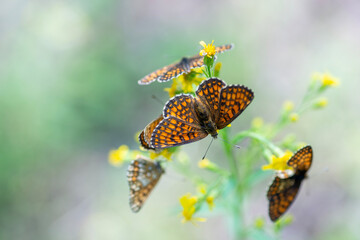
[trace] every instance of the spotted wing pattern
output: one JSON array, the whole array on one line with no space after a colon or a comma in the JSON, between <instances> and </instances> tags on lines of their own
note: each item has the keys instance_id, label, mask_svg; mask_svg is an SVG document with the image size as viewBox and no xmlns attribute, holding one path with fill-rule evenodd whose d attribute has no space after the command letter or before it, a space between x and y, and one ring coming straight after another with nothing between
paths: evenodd
<instances>
[{"instance_id":1,"label":"spotted wing pattern","mask_svg":"<svg viewBox=\"0 0 360 240\"><path fill-rule=\"evenodd\" d=\"M242 113L251 102L254 97L253 91L244 86L236 85L232 85L226 87L221 90L220 95L220 101L219 106L220 110L219 113L219 117L216 121L218 129L222 129L228 125L238 116Z\"/></svg>"},{"instance_id":2,"label":"spotted wing pattern","mask_svg":"<svg viewBox=\"0 0 360 240\"><path fill-rule=\"evenodd\" d=\"M138 137L140 143L142 147L144 147L146 149L150 150L150 149L154 150L154 147L153 149L145 139L144 133L144 129L143 132L142 130Z\"/></svg>"},{"instance_id":3,"label":"spotted wing pattern","mask_svg":"<svg viewBox=\"0 0 360 240\"><path fill-rule=\"evenodd\" d=\"M306 171L310 168L312 161L312 150L311 146L306 146L304 147L295 153L287 163L287 164L295 169L302 171Z\"/></svg>"},{"instance_id":4,"label":"spotted wing pattern","mask_svg":"<svg viewBox=\"0 0 360 240\"><path fill-rule=\"evenodd\" d=\"M165 82L177 77L189 71L186 64L188 60L187 58L183 58L181 61L175 64L171 67L161 76L157 79L160 82Z\"/></svg>"},{"instance_id":5,"label":"spotted wing pattern","mask_svg":"<svg viewBox=\"0 0 360 240\"><path fill-rule=\"evenodd\" d=\"M146 85L151 83L155 81L164 82L168 81L185 73L190 71L190 69L201 67L204 65L204 60L203 62L204 57L199 55L196 55L189 58L184 58L180 61L176 63L166 66L155 71L149 74L140 80L138 82L139 85ZM216 53L221 53L232 49L233 45L234 44L229 44L221 46L215 48Z\"/></svg>"},{"instance_id":6,"label":"spotted wing pattern","mask_svg":"<svg viewBox=\"0 0 360 240\"><path fill-rule=\"evenodd\" d=\"M196 141L201 139L209 135L199 127L201 126L191 125L183 120L177 118L170 115L170 117L163 119L158 125L153 132L151 139L151 144L154 148L159 149L177 146Z\"/></svg>"},{"instance_id":7,"label":"spotted wing pattern","mask_svg":"<svg viewBox=\"0 0 360 240\"><path fill-rule=\"evenodd\" d=\"M269 215L271 220L275 221L288 209L295 199L296 197L302 182L305 178L307 172L311 165L312 159L312 150L311 146L306 146L295 153L292 157L287 164L295 169L295 173L293 176L283 179L276 176L267 193L267 197L269 201Z\"/></svg>"},{"instance_id":8,"label":"spotted wing pattern","mask_svg":"<svg viewBox=\"0 0 360 240\"><path fill-rule=\"evenodd\" d=\"M198 68L204 66L204 57L199 55L196 55L188 59L188 63L189 69Z\"/></svg>"},{"instance_id":9,"label":"spotted wing pattern","mask_svg":"<svg viewBox=\"0 0 360 240\"><path fill-rule=\"evenodd\" d=\"M215 48L216 53L221 53L232 49L234 45L232 44L229 44L221 46Z\"/></svg>"},{"instance_id":10,"label":"spotted wing pattern","mask_svg":"<svg viewBox=\"0 0 360 240\"><path fill-rule=\"evenodd\" d=\"M290 206L296 197L301 183L301 180L297 178L293 176L285 179L278 178L280 177L275 177L275 178L268 191L267 195L269 202L269 216L272 221L276 221Z\"/></svg>"},{"instance_id":11,"label":"spotted wing pattern","mask_svg":"<svg viewBox=\"0 0 360 240\"><path fill-rule=\"evenodd\" d=\"M164 108L163 113L165 118L172 116L185 121L186 122L191 125L198 125L199 123L193 108L195 100L193 96L188 94L180 94L170 99L166 104Z\"/></svg>"},{"instance_id":12,"label":"spotted wing pattern","mask_svg":"<svg viewBox=\"0 0 360 240\"><path fill-rule=\"evenodd\" d=\"M196 94L202 102L206 105L207 105L208 109L211 109L211 118L215 120L216 119L218 118L219 110L220 92L222 88L226 86L226 85L222 80L215 78L211 78L211 79L203 81L198 87L196 91Z\"/></svg>"},{"instance_id":13,"label":"spotted wing pattern","mask_svg":"<svg viewBox=\"0 0 360 240\"><path fill-rule=\"evenodd\" d=\"M158 118L154 120L145 127L143 131L139 134L139 141L142 146L146 149L150 150L156 150L150 144L151 135L156 126L163 120L163 115L161 114Z\"/></svg>"},{"instance_id":14,"label":"spotted wing pattern","mask_svg":"<svg viewBox=\"0 0 360 240\"><path fill-rule=\"evenodd\" d=\"M169 68L172 68L174 64L172 64L159 69L145 76L145 77L138 81L138 84L141 85L147 85L155 81L160 77L164 75L163 74L167 72Z\"/></svg>"},{"instance_id":15,"label":"spotted wing pattern","mask_svg":"<svg viewBox=\"0 0 360 240\"><path fill-rule=\"evenodd\" d=\"M149 160L146 160L142 158L137 159L132 161L128 168L127 175L129 186L130 192L129 201L130 207L133 212L138 212L153 189L156 185L164 171L159 162L153 162Z\"/></svg>"},{"instance_id":16,"label":"spotted wing pattern","mask_svg":"<svg viewBox=\"0 0 360 240\"><path fill-rule=\"evenodd\" d=\"M234 85L228 86L221 80L216 78L212 78L201 82L196 92L197 96L195 99L193 96L184 94L178 95L169 100L166 104L163 111L164 119L157 125L152 134L151 139L151 146L155 148L164 148L176 146L196 141L205 137L209 134L216 137L216 130L224 128L238 116L250 103L254 96L251 90L243 86Z\"/></svg>"}]
</instances>

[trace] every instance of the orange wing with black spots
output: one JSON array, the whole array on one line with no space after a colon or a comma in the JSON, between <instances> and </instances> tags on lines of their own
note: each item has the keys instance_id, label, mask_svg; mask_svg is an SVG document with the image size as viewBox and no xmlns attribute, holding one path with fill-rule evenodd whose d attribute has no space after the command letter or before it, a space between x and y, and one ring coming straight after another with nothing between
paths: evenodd
<instances>
[{"instance_id":1,"label":"orange wing with black spots","mask_svg":"<svg viewBox=\"0 0 360 240\"><path fill-rule=\"evenodd\" d=\"M269 216L272 221L276 221L279 217L283 215L286 210L288 209L295 199L297 195L301 182L302 181L293 176L293 177L282 179L276 176L268 191L267 195L269 202Z\"/></svg>"},{"instance_id":2,"label":"orange wing with black spots","mask_svg":"<svg viewBox=\"0 0 360 240\"><path fill-rule=\"evenodd\" d=\"M155 71L149 74L140 80L138 82L139 85L146 85L151 83L155 81L164 82L168 81L172 79L190 71L191 69L200 67L204 66L204 57L199 55L196 55L189 58L184 57L179 62L166 66ZM215 48L216 53L221 53L232 49L233 45L234 44L229 44L221 46Z\"/></svg>"},{"instance_id":3,"label":"orange wing with black spots","mask_svg":"<svg viewBox=\"0 0 360 240\"><path fill-rule=\"evenodd\" d=\"M150 144L151 135L156 126L163 120L163 115L161 114L158 118L154 120L145 127L143 131L139 134L139 141L142 146L146 149L150 150L156 150Z\"/></svg>"},{"instance_id":4,"label":"orange wing with black spots","mask_svg":"<svg viewBox=\"0 0 360 240\"><path fill-rule=\"evenodd\" d=\"M138 212L141 208L151 192L156 185L164 171L159 162L155 162L141 158L132 161L128 168L127 175L130 193L129 197L129 201L130 207L133 212Z\"/></svg>"},{"instance_id":5,"label":"orange wing with black spots","mask_svg":"<svg viewBox=\"0 0 360 240\"><path fill-rule=\"evenodd\" d=\"M144 129L139 135L138 138L141 145L143 147L146 149L150 150L150 149L154 150L154 147L153 149L145 139L144 133Z\"/></svg>"},{"instance_id":6,"label":"orange wing with black spots","mask_svg":"<svg viewBox=\"0 0 360 240\"><path fill-rule=\"evenodd\" d=\"M221 90L220 94L219 111L218 118L215 120L217 124L218 129L222 129L228 125L238 116L242 113L251 102L254 98L254 94L251 90L244 86L236 85L232 85L226 87Z\"/></svg>"},{"instance_id":7,"label":"orange wing with black spots","mask_svg":"<svg viewBox=\"0 0 360 240\"><path fill-rule=\"evenodd\" d=\"M138 84L141 85L147 85L155 81L160 77L164 75L168 70L169 68L173 67L174 64L172 64L159 69L145 76L145 77L138 81Z\"/></svg>"},{"instance_id":8,"label":"orange wing with black spots","mask_svg":"<svg viewBox=\"0 0 360 240\"><path fill-rule=\"evenodd\" d=\"M183 58L180 63L175 64L169 68L168 69L164 74L157 79L160 82L165 82L177 77L189 71L189 70L185 64L183 63L187 62L187 58Z\"/></svg>"},{"instance_id":9,"label":"orange wing with black spots","mask_svg":"<svg viewBox=\"0 0 360 240\"><path fill-rule=\"evenodd\" d=\"M158 125L153 132L151 139L151 144L154 148L159 149L177 146L196 141L201 139L209 135L199 127L201 126L191 125L183 120L177 118L170 115L170 117L163 119Z\"/></svg>"},{"instance_id":10,"label":"orange wing with black spots","mask_svg":"<svg viewBox=\"0 0 360 240\"><path fill-rule=\"evenodd\" d=\"M294 154L287 163L290 166L294 168L295 172L293 176L283 179L276 176L269 189L267 193L267 197L269 201L269 215L272 221L276 221L290 206L292 204L296 197L302 182L306 178L306 174L310 167L312 162L312 150L311 146L305 146Z\"/></svg>"},{"instance_id":11,"label":"orange wing with black spots","mask_svg":"<svg viewBox=\"0 0 360 240\"><path fill-rule=\"evenodd\" d=\"M307 171L310 167L312 163L312 155L313 157L312 147L310 146L306 146L296 152L290 159L287 163L287 164L295 169L302 171Z\"/></svg>"},{"instance_id":12,"label":"orange wing with black spots","mask_svg":"<svg viewBox=\"0 0 360 240\"><path fill-rule=\"evenodd\" d=\"M228 86L221 80L216 78L212 78L202 82L196 91L197 97L195 98L191 95L182 94L176 96L168 101L165 106L163 111L164 119L160 122L152 133L150 145L155 148L164 148L176 146L200 140L210 134L215 138L217 135L217 130L225 127L237 117L250 103L254 96L252 91L243 86Z\"/></svg>"},{"instance_id":13,"label":"orange wing with black spots","mask_svg":"<svg viewBox=\"0 0 360 240\"><path fill-rule=\"evenodd\" d=\"M219 113L219 109L220 93L221 89L227 85L221 80L216 78L212 78L202 82L198 87L196 91L196 94L199 98L209 109L211 113L211 117L215 122L218 117Z\"/></svg>"},{"instance_id":14,"label":"orange wing with black spots","mask_svg":"<svg viewBox=\"0 0 360 240\"><path fill-rule=\"evenodd\" d=\"M216 53L221 53L232 49L234 45L232 44L226 44L228 45L223 45L215 48Z\"/></svg>"},{"instance_id":15,"label":"orange wing with black spots","mask_svg":"<svg viewBox=\"0 0 360 240\"><path fill-rule=\"evenodd\" d=\"M188 59L188 65L189 69L198 68L204 66L204 57L199 55L196 55Z\"/></svg>"},{"instance_id":16,"label":"orange wing with black spots","mask_svg":"<svg viewBox=\"0 0 360 240\"><path fill-rule=\"evenodd\" d=\"M163 111L164 118L166 118L172 116L185 121L186 122L191 125L195 125L195 126L199 124L196 114L193 108L195 100L193 96L188 94L180 94L170 99L166 104Z\"/></svg>"}]
</instances>

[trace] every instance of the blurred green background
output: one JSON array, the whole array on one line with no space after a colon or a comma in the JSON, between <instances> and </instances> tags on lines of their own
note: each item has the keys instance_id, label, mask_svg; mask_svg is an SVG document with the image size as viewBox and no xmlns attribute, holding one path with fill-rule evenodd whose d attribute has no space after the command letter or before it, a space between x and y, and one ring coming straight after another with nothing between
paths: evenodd
<instances>
[{"instance_id":1,"label":"blurred green background","mask_svg":"<svg viewBox=\"0 0 360 240\"><path fill-rule=\"evenodd\" d=\"M357 152L360 141L359 109L360 67L360 2L355 0L253 1L166 1L162 0L118 1L44 1L4 0L0 5L0 239L85 239L230 239L226 220L216 210L204 214L208 221L197 226L180 223L178 198L187 192L195 191L186 179L169 169L139 214L133 214L129 208L125 166L116 169L107 163L108 151L124 144L138 148L133 135L161 113L162 106L151 98L153 94L165 102L169 96L162 90L172 83L139 86L136 81L156 69L186 56L195 55L200 49L199 40L214 41L216 45L234 43L236 48L218 57L223 64L221 78L227 82L244 84L253 89L257 97L241 119L233 123L232 132L248 129L252 118L260 116L267 121L275 121L285 100L300 101L314 71L328 71L342 81L340 86L327 92L329 106L323 110L307 114L286 131L298 134L298 139L311 144L314 149L314 164L299 196L290 211L295 217L295 222L283 231L283 239L355 239L359 236L360 208L359 174L360 160ZM269 224L265 194L270 179L249 196L246 220L249 225L256 217L264 216ZM195 168L208 143L209 139L183 147L191 156ZM215 142L207 155L211 159L220 148L220 144ZM215 161L222 162L221 153Z\"/></svg>"}]
</instances>

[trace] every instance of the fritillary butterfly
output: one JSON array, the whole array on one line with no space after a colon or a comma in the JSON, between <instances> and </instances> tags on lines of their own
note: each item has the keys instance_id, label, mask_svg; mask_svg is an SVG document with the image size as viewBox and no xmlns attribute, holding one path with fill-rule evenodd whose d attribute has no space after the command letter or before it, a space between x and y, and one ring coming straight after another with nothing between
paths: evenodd
<instances>
[{"instance_id":1,"label":"fritillary butterfly","mask_svg":"<svg viewBox=\"0 0 360 240\"><path fill-rule=\"evenodd\" d=\"M292 167L295 171L294 175L283 179L276 176L269 189L267 193L267 197L269 201L269 216L272 221L276 221L288 209L295 199L296 197L302 182L307 176L306 174L310 167L312 163L313 152L311 146L305 146L294 154L288 161L287 164Z\"/></svg>"},{"instance_id":2,"label":"fritillary butterfly","mask_svg":"<svg viewBox=\"0 0 360 240\"><path fill-rule=\"evenodd\" d=\"M196 98L189 94L183 94L177 95L168 101L165 105L163 112L163 118L155 128L152 133L150 144L154 149L161 149L190 143L204 138L209 134L215 138L218 136L217 130L221 129L229 125L235 118L241 114L254 98L253 91L244 86L236 85L231 85L227 86L223 81L217 78L211 78L202 82L198 87L196 91Z\"/></svg>"}]
</instances>

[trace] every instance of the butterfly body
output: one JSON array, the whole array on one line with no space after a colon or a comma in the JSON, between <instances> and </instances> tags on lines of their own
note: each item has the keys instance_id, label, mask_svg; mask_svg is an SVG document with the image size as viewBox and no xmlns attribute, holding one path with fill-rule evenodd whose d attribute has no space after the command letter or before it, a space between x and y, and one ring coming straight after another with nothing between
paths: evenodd
<instances>
[{"instance_id":1,"label":"butterfly body","mask_svg":"<svg viewBox=\"0 0 360 240\"><path fill-rule=\"evenodd\" d=\"M211 119L210 111L206 105L201 102L199 98L195 98L194 109L199 122L199 124L204 131L209 134L213 137L216 138L218 134L217 131L217 127L212 118Z\"/></svg>"},{"instance_id":2,"label":"butterfly body","mask_svg":"<svg viewBox=\"0 0 360 240\"><path fill-rule=\"evenodd\" d=\"M183 57L180 62L179 64L183 69L185 73L186 73L190 72L191 68L191 62L189 58L185 57Z\"/></svg>"},{"instance_id":3,"label":"butterfly body","mask_svg":"<svg viewBox=\"0 0 360 240\"><path fill-rule=\"evenodd\" d=\"M196 98L189 94L183 94L177 95L168 101L165 105L163 112L164 119L157 125L152 133L150 142L152 147L156 149L166 148L181 145L199 140L210 134L212 137L216 138L219 130L229 125L251 102L254 96L253 91L244 86L236 85L231 85L227 86L223 81L217 78L210 78L201 83L196 91Z\"/></svg>"},{"instance_id":4,"label":"butterfly body","mask_svg":"<svg viewBox=\"0 0 360 240\"><path fill-rule=\"evenodd\" d=\"M267 193L267 197L269 201L269 215L271 220L276 221L291 205L294 201L300 188L302 182L307 176L307 172L311 165L312 161L312 150L311 146L306 146L295 153L290 159L287 164L295 169L295 173L291 176L286 178L281 178L276 176L269 188Z\"/></svg>"}]
</instances>

